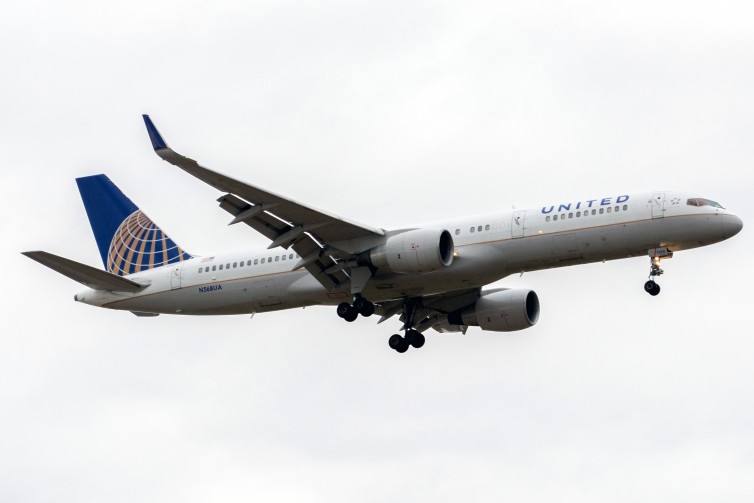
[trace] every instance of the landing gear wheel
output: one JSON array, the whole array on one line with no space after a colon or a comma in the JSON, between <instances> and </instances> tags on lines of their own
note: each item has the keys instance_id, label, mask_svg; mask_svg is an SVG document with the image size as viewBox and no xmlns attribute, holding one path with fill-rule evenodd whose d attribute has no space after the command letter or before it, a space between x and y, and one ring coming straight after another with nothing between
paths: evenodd
<instances>
[{"instance_id":1,"label":"landing gear wheel","mask_svg":"<svg viewBox=\"0 0 754 503\"><path fill-rule=\"evenodd\" d=\"M340 318L344 318L351 308L351 305L345 302L343 302L338 305L336 309L337 314Z\"/></svg>"},{"instance_id":2,"label":"landing gear wheel","mask_svg":"<svg viewBox=\"0 0 754 503\"><path fill-rule=\"evenodd\" d=\"M359 313L356 309L349 305L348 307L348 311L346 313L342 318L348 322L352 322L356 320L359 314Z\"/></svg>"},{"instance_id":3,"label":"landing gear wheel","mask_svg":"<svg viewBox=\"0 0 754 503\"><path fill-rule=\"evenodd\" d=\"M406 332L406 340L409 344L415 348L420 348L424 345L425 341L425 336L421 333L416 330L411 329Z\"/></svg>"},{"instance_id":4,"label":"landing gear wheel","mask_svg":"<svg viewBox=\"0 0 754 503\"><path fill-rule=\"evenodd\" d=\"M359 296L354 301L353 306L357 311L360 314L364 317L368 317L372 315L375 311L375 307L373 303L364 298Z\"/></svg>"},{"instance_id":5,"label":"landing gear wheel","mask_svg":"<svg viewBox=\"0 0 754 503\"><path fill-rule=\"evenodd\" d=\"M661 289L659 284L652 280L648 280L644 285L644 290L648 293L653 296L657 296L660 292Z\"/></svg>"},{"instance_id":6,"label":"landing gear wheel","mask_svg":"<svg viewBox=\"0 0 754 503\"><path fill-rule=\"evenodd\" d=\"M400 353L404 353L408 350L409 344L406 340L398 334L395 334L390 337L388 342L390 347L391 348Z\"/></svg>"},{"instance_id":7,"label":"landing gear wheel","mask_svg":"<svg viewBox=\"0 0 754 503\"><path fill-rule=\"evenodd\" d=\"M396 348L394 349L399 353L405 353L408 349L409 348L409 344L405 339L401 339L401 344Z\"/></svg>"}]
</instances>

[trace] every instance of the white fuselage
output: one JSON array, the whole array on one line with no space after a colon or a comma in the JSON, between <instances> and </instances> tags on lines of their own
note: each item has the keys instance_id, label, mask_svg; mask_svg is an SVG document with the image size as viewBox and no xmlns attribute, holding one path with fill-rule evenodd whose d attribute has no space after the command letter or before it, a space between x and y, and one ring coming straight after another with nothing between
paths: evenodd
<instances>
[{"instance_id":1,"label":"white fuselage","mask_svg":"<svg viewBox=\"0 0 754 503\"><path fill-rule=\"evenodd\" d=\"M417 228L448 229L456 247L452 265L429 273L405 274L378 271L361 293L375 303L406 297L422 296L482 286L514 273L646 255L650 248L666 247L673 252L715 243L731 237L742 227L740 219L723 208L709 205L689 205L688 201L699 196L681 191L659 191L564 203L412 227ZM172 265L140 272L126 277L147 286L137 293L121 293L89 289L76 295L76 300L93 305L142 313L207 314L238 314L271 311L313 305L333 305L351 299L350 285L346 284L329 292L304 269L293 270L299 258L291 251L280 249L199 257Z\"/></svg>"}]
</instances>

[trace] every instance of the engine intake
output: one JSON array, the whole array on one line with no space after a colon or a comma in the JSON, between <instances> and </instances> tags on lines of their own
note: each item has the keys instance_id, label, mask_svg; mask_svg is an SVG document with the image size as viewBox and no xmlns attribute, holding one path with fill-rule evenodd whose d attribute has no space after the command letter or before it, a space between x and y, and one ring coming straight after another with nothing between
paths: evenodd
<instances>
[{"instance_id":1,"label":"engine intake","mask_svg":"<svg viewBox=\"0 0 754 503\"><path fill-rule=\"evenodd\" d=\"M540 310L538 296L534 291L526 289L501 289L483 292L475 304L448 315L448 322L453 325L479 326L482 330L504 332L521 330L532 326L537 323Z\"/></svg>"},{"instance_id":2,"label":"engine intake","mask_svg":"<svg viewBox=\"0 0 754 503\"><path fill-rule=\"evenodd\" d=\"M368 260L372 265L389 269L396 272L413 273L420 273L432 271L452 265L454 250L454 243L451 235L447 230L425 229L417 229L388 237L384 243L374 248L368 252Z\"/></svg>"}]
</instances>

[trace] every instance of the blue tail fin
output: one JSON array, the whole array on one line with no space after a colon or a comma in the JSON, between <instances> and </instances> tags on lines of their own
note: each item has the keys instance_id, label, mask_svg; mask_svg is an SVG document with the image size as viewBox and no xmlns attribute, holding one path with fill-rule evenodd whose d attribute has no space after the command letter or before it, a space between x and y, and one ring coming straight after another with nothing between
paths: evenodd
<instances>
[{"instance_id":1,"label":"blue tail fin","mask_svg":"<svg viewBox=\"0 0 754 503\"><path fill-rule=\"evenodd\" d=\"M193 258L190 254L184 251L155 224L132 202L127 198L107 176L100 174L76 179L79 190L105 267L107 271L121 276Z\"/></svg>"}]
</instances>

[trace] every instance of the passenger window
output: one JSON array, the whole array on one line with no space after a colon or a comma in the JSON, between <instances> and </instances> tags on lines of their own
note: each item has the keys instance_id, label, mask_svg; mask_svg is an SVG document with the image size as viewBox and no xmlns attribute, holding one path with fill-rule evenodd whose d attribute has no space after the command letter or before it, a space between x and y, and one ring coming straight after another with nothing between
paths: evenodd
<instances>
[{"instance_id":1,"label":"passenger window","mask_svg":"<svg viewBox=\"0 0 754 503\"><path fill-rule=\"evenodd\" d=\"M625 205L623 207L623 211L627 211L628 207L629 206Z\"/></svg>"},{"instance_id":2,"label":"passenger window","mask_svg":"<svg viewBox=\"0 0 754 503\"><path fill-rule=\"evenodd\" d=\"M456 229L455 231L455 235L459 235L460 233L460 229Z\"/></svg>"},{"instance_id":3,"label":"passenger window","mask_svg":"<svg viewBox=\"0 0 754 503\"><path fill-rule=\"evenodd\" d=\"M600 214L604 214L604 208L600 208L599 211Z\"/></svg>"},{"instance_id":4,"label":"passenger window","mask_svg":"<svg viewBox=\"0 0 754 503\"><path fill-rule=\"evenodd\" d=\"M221 263L219 266L220 271L221 270L223 269L223 265Z\"/></svg>"},{"instance_id":5,"label":"passenger window","mask_svg":"<svg viewBox=\"0 0 754 503\"><path fill-rule=\"evenodd\" d=\"M285 255L283 255L282 258L282 260L286 260L287 256Z\"/></svg>"},{"instance_id":6,"label":"passenger window","mask_svg":"<svg viewBox=\"0 0 754 503\"><path fill-rule=\"evenodd\" d=\"M234 262L233 264L233 268L236 268L237 266L237 262Z\"/></svg>"},{"instance_id":7,"label":"passenger window","mask_svg":"<svg viewBox=\"0 0 754 503\"><path fill-rule=\"evenodd\" d=\"M229 269L230 269L231 266L229 262L227 265L226 263L226 268Z\"/></svg>"},{"instance_id":8,"label":"passenger window","mask_svg":"<svg viewBox=\"0 0 754 503\"><path fill-rule=\"evenodd\" d=\"M617 205L614 210L616 212L618 212L620 209L619 205L618 207Z\"/></svg>"},{"instance_id":9,"label":"passenger window","mask_svg":"<svg viewBox=\"0 0 754 503\"><path fill-rule=\"evenodd\" d=\"M244 265L244 261L240 261L239 263L239 267L243 267Z\"/></svg>"},{"instance_id":10,"label":"passenger window","mask_svg":"<svg viewBox=\"0 0 754 503\"><path fill-rule=\"evenodd\" d=\"M212 271L216 271L217 266L212 266Z\"/></svg>"},{"instance_id":11,"label":"passenger window","mask_svg":"<svg viewBox=\"0 0 754 503\"><path fill-rule=\"evenodd\" d=\"M258 265L258 259L254 259L254 265Z\"/></svg>"},{"instance_id":12,"label":"passenger window","mask_svg":"<svg viewBox=\"0 0 754 503\"><path fill-rule=\"evenodd\" d=\"M607 209L607 213L611 213L612 209L612 207L608 207Z\"/></svg>"},{"instance_id":13,"label":"passenger window","mask_svg":"<svg viewBox=\"0 0 754 503\"><path fill-rule=\"evenodd\" d=\"M489 231L490 230L490 226L488 223L485 227L485 231Z\"/></svg>"},{"instance_id":14,"label":"passenger window","mask_svg":"<svg viewBox=\"0 0 754 503\"><path fill-rule=\"evenodd\" d=\"M571 218L573 218L573 213L569 213L568 216L569 220Z\"/></svg>"},{"instance_id":15,"label":"passenger window","mask_svg":"<svg viewBox=\"0 0 754 503\"><path fill-rule=\"evenodd\" d=\"M289 256L289 260L290 258L292 261L293 257L293 254L290 254Z\"/></svg>"},{"instance_id":16,"label":"passenger window","mask_svg":"<svg viewBox=\"0 0 754 503\"><path fill-rule=\"evenodd\" d=\"M576 213L576 217L581 217L581 212L579 211L577 212Z\"/></svg>"},{"instance_id":17,"label":"passenger window","mask_svg":"<svg viewBox=\"0 0 754 503\"><path fill-rule=\"evenodd\" d=\"M592 215L596 215L597 211L596 213L596 209L592 209L591 213Z\"/></svg>"},{"instance_id":18,"label":"passenger window","mask_svg":"<svg viewBox=\"0 0 754 503\"><path fill-rule=\"evenodd\" d=\"M553 218L554 221L557 221L558 219L558 215L554 215Z\"/></svg>"},{"instance_id":19,"label":"passenger window","mask_svg":"<svg viewBox=\"0 0 754 503\"><path fill-rule=\"evenodd\" d=\"M276 256L275 258L275 262L278 262L280 258L280 256Z\"/></svg>"},{"instance_id":20,"label":"passenger window","mask_svg":"<svg viewBox=\"0 0 754 503\"><path fill-rule=\"evenodd\" d=\"M474 233L475 232L475 228L473 227L471 227L470 230L471 233Z\"/></svg>"},{"instance_id":21,"label":"passenger window","mask_svg":"<svg viewBox=\"0 0 754 503\"><path fill-rule=\"evenodd\" d=\"M261 261L262 264L266 263L265 262L265 258L262 258Z\"/></svg>"},{"instance_id":22,"label":"passenger window","mask_svg":"<svg viewBox=\"0 0 754 503\"><path fill-rule=\"evenodd\" d=\"M546 216L546 222L550 222L551 218L550 216Z\"/></svg>"},{"instance_id":23,"label":"passenger window","mask_svg":"<svg viewBox=\"0 0 754 503\"><path fill-rule=\"evenodd\" d=\"M198 270L198 273L202 273L203 269L203 268L200 267Z\"/></svg>"}]
</instances>

